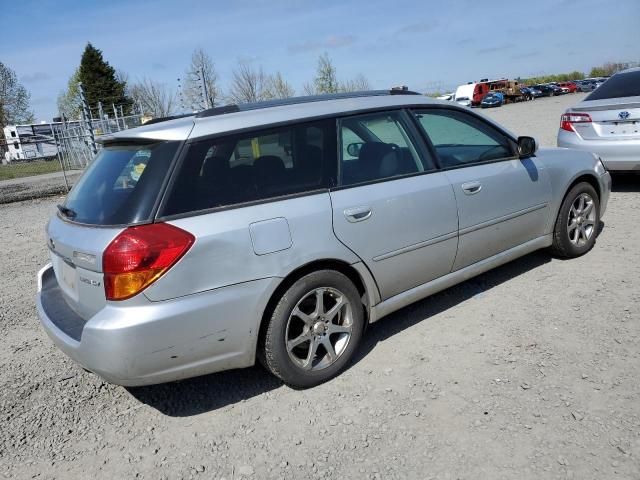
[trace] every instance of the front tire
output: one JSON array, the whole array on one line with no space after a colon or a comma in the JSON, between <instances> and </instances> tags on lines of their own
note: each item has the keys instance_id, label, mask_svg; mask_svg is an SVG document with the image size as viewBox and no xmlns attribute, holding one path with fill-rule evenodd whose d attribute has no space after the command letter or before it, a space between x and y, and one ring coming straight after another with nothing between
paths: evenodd
<instances>
[{"instance_id":1,"label":"front tire","mask_svg":"<svg viewBox=\"0 0 640 480\"><path fill-rule=\"evenodd\" d=\"M583 255L593 248L597 234L600 219L599 200L597 193L593 187L587 182L582 182L575 185L566 196L561 207L554 227L553 236L552 253L562 258L573 258Z\"/></svg>"},{"instance_id":2,"label":"front tire","mask_svg":"<svg viewBox=\"0 0 640 480\"><path fill-rule=\"evenodd\" d=\"M344 369L357 348L364 330L364 312L358 291L352 282L344 274L331 270L320 270L306 275L298 280L286 290L277 303L268 321L263 338L261 361L269 371L289 385L300 388L309 388L322 383L334 377Z\"/></svg>"}]
</instances>

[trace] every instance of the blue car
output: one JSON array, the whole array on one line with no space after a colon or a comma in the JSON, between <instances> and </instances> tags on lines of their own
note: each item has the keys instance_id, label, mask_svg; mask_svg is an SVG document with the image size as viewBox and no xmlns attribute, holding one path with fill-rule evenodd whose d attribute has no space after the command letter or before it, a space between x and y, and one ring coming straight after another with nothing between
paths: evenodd
<instances>
[{"instance_id":1,"label":"blue car","mask_svg":"<svg viewBox=\"0 0 640 480\"><path fill-rule=\"evenodd\" d=\"M543 92L538 89L539 88L531 87L527 87L535 99L543 96Z\"/></svg>"},{"instance_id":2,"label":"blue car","mask_svg":"<svg viewBox=\"0 0 640 480\"><path fill-rule=\"evenodd\" d=\"M490 92L483 98L480 104L481 108L498 107L504 105L504 97L503 93L499 92Z\"/></svg>"}]
</instances>

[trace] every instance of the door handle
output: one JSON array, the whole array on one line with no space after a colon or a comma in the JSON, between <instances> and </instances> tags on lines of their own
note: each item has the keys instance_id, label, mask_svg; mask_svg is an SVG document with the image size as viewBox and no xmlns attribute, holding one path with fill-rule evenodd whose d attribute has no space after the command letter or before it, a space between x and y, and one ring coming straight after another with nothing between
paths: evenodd
<instances>
[{"instance_id":1,"label":"door handle","mask_svg":"<svg viewBox=\"0 0 640 480\"><path fill-rule=\"evenodd\" d=\"M473 182L462 183L461 187L465 194L470 195L472 195L480 192L482 188L482 186L480 182L476 181L471 181Z\"/></svg>"},{"instance_id":2,"label":"door handle","mask_svg":"<svg viewBox=\"0 0 640 480\"><path fill-rule=\"evenodd\" d=\"M366 220L371 217L372 211L370 207L366 206L362 206L358 207L350 208L343 211L346 218L349 222L354 223Z\"/></svg>"}]
</instances>

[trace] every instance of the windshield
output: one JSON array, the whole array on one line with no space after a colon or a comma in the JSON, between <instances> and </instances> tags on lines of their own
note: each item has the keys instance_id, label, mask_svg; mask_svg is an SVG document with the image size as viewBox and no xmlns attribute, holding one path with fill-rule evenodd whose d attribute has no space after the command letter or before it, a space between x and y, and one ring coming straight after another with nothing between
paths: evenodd
<instances>
[{"instance_id":1,"label":"windshield","mask_svg":"<svg viewBox=\"0 0 640 480\"><path fill-rule=\"evenodd\" d=\"M603 83L584 100L595 100L636 96L640 96L640 71L629 72L619 73L611 77Z\"/></svg>"},{"instance_id":2,"label":"windshield","mask_svg":"<svg viewBox=\"0 0 640 480\"><path fill-rule=\"evenodd\" d=\"M80 223L105 226L138 223L150 220L152 212L171 162L177 150L179 142L159 142L154 144L138 145L108 146L102 149L96 158L70 192L64 205L60 210L63 216L69 220Z\"/></svg>"}]
</instances>

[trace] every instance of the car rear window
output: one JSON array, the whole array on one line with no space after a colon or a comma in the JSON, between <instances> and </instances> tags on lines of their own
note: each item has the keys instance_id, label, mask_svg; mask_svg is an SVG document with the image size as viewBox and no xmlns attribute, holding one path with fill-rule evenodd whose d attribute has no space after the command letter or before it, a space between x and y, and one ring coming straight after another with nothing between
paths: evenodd
<instances>
[{"instance_id":1,"label":"car rear window","mask_svg":"<svg viewBox=\"0 0 640 480\"><path fill-rule=\"evenodd\" d=\"M229 206L292 194L328 188L331 177L335 178L336 156L334 119L209 139L195 142L190 145L169 192L161 215L168 216L225 206Z\"/></svg>"},{"instance_id":2,"label":"car rear window","mask_svg":"<svg viewBox=\"0 0 640 480\"><path fill-rule=\"evenodd\" d=\"M79 223L104 226L140 223L151 220L153 208L158 197L171 162L175 155L180 142L159 142L154 144L109 146L103 148L70 192L64 204L63 214L70 220Z\"/></svg>"},{"instance_id":3,"label":"car rear window","mask_svg":"<svg viewBox=\"0 0 640 480\"><path fill-rule=\"evenodd\" d=\"M607 80L589 95L585 100L596 100L625 97L640 96L640 71L633 71L635 72L619 73L614 75Z\"/></svg>"}]
</instances>

